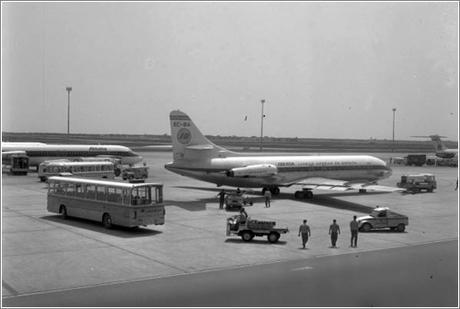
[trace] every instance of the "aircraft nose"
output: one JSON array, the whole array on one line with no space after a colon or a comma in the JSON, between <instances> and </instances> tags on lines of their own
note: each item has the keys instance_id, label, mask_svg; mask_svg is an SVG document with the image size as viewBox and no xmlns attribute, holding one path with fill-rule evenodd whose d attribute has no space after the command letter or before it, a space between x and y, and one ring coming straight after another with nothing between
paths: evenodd
<instances>
[{"instance_id":1,"label":"aircraft nose","mask_svg":"<svg viewBox=\"0 0 460 309\"><path fill-rule=\"evenodd\" d=\"M384 167L383 174L383 178L387 178L391 176L392 174L392 169L385 164Z\"/></svg>"}]
</instances>

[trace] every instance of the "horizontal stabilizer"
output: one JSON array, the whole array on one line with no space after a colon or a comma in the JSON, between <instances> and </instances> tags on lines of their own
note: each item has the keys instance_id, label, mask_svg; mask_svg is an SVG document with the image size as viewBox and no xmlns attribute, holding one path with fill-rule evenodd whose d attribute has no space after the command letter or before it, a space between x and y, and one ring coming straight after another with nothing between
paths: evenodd
<instances>
[{"instance_id":1,"label":"horizontal stabilizer","mask_svg":"<svg viewBox=\"0 0 460 309\"><path fill-rule=\"evenodd\" d=\"M212 150L214 147L211 145L191 145L193 146L188 146L184 148L187 150Z\"/></svg>"}]
</instances>

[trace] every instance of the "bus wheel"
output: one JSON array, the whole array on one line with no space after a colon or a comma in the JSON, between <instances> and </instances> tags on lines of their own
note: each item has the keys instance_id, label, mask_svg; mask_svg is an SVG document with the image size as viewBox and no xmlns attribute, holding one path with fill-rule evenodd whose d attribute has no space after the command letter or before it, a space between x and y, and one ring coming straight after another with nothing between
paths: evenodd
<instances>
[{"instance_id":1,"label":"bus wheel","mask_svg":"<svg viewBox=\"0 0 460 309\"><path fill-rule=\"evenodd\" d=\"M106 212L103 216L102 221L103 226L107 229L110 229L112 226L112 221L111 216L107 213Z\"/></svg>"},{"instance_id":2,"label":"bus wheel","mask_svg":"<svg viewBox=\"0 0 460 309\"><path fill-rule=\"evenodd\" d=\"M67 219L68 217L66 207L63 205L61 205L59 212L61 215L63 219Z\"/></svg>"}]
</instances>

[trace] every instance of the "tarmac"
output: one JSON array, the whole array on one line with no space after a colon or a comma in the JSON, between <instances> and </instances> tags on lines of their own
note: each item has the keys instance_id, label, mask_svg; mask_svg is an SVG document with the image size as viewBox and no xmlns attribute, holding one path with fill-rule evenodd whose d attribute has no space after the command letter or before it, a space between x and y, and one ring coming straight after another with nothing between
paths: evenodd
<instances>
[{"instance_id":1,"label":"tarmac","mask_svg":"<svg viewBox=\"0 0 460 309\"><path fill-rule=\"evenodd\" d=\"M277 227L289 227L289 233L281 235L280 241L275 244L268 243L266 238L257 237L251 242L244 242L238 237L225 236L226 218L236 213L219 209L217 194L221 190L214 185L173 174L163 168L164 164L171 161L172 154L168 152L140 152L150 168L148 182L160 182L164 184L164 195L166 211L166 223L161 226L153 225L136 229L116 227L110 230L103 229L101 223L78 219L64 220L58 215L46 211L46 184L39 181L36 172L23 177L2 174L2 297L33 294L157 278L222 269L227 269L285 261L426 244L458 239L458 191L454 191L459 169L448 167L418 167L392 166L393 175L378 184L395 186L402 174L432 173L437 177L438 189L433 193L408 194L394 193L371 193L314 191L315 197L311 200L295 200L293 194L299 187L281 188L281 194L273 198L271 207L266 209L259 189L252 196L255 205L245 208L251 218L277 222ZM404 233L381 231L359 234L358 248L349 248L350 235L349 223L354 215L361 216L367 214L378 205L409 216L409 224ZM332 219L336 219L342 230L338 242L338 248L330 248L328 229ZM312 233L305 250L301 248L301 240L297 232L303 219L307 219Z\"/></svg>"}]
</instances>

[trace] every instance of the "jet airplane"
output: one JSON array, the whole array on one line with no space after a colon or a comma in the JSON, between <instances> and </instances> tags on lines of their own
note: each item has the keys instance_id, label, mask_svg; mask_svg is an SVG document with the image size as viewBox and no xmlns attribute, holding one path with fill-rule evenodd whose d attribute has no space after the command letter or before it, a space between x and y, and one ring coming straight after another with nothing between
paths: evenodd
<instances>
[{"instance_id":1,"label":"jet airplane","mask_svg":"<svg viewBox=\"0 0 460 309\"><path fill-rule=\"evenodd\" d=\"M117 145L100 145L50 144L30 142L31 143L18 142L2 142L2 160L8 159L12 155L26 155L29 159L29 166L37 166L41 163L48 160L63 159L61 158L71 159L83 157L98 157L102 156L107 157L120 158L122 164L134 164L142 161L142 157L134 152L128 147Z\"/></svg>"},{"instance_id":2,"label":"jet airplane","mask_svg":"<svg viewBox=\"0 0 460 309\"><path fill-rule=\"evenodd\" d=\"M299 185L303 187L303 191L296 191L295 198L312 198L312 189L322 189L346 191L354 189L362 192L369 190L390 192L399 191L401 189L377 185L376 181L390 176L391 170L384 161L372 156L362 155L295 156L289 155L251 155L230 151L209 141L199 130L189 116L181 111L177 110L170 113L170 120L173 151L173 161L165 165L168 170L181 175L216 184L218 186L228 186L246 188L262 188L262 192L269 190L275 195L280 192L280 187L289 187L293 185Z\"/></svg>"}]
</instances>

